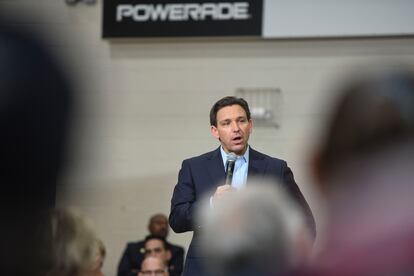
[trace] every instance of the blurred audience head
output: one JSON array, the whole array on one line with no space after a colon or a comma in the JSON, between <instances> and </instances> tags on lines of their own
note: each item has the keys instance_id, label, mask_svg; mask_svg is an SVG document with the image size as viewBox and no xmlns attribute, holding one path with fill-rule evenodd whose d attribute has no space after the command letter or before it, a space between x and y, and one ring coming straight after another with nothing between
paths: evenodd
<instances>
[{"instance_id":1,"label":"blurred audience head","mask_svg":"<svg viewBox=\"0 0 414 276\"><path fill-rule=\"evenodd\" d=\"M48 207L53 207L55 202L55 188L61 167L67 135L69 113L72 101L72 97L70 81L63 71L62 67L37 37L21 30L4 29L0 24L0 126L2 133L0 140L0 181L4 188L2 194L2 205L16 206L33 209Z\"/></svg>"},{"instance_id":2,"label":"blurred audience head","mask_svg":"<svg viewBox=\"0 0 414 276\"><path fill-rule=\"evenodd\" d=\"M414 271L413 261L414 243L412 237L414 233L414 206L412 198L414 191L414 72L405 67L389 67L385 69L371 71L347 82L340 90L342 94L327 128L325 139L315 160L315 170L319 186L326 196L329 213L326 242L317 263L319 275L411 275Z\"/></svg>"},{"instance_id":3,"label":"blurred audience head","mask_svg":"<svg viewBox=\"0 0 414 276\"><path fill-rule=\"evenodd\" d=\"M160 258L155 256L147 256L142 263L140 272L137 274L140 276L168 276L169 274L167 266L164 261Z\"/></svg>"},{"instance_id":4,"label":"blurred audience head","mask_svg":"<svg viewBox=\"0 0 414 276\"><path fill-rule=\"evenodd\" d=\"M327 129L324 141L319 152L316 169L317 176L321 180L320 185L323 191L330 190L327 179L339 169L353 161L372 155L380 151L386 150L400 144L412 141L414 136L414 75L412 71L404 67L395 66L358 74L356 78L352 79L340 88L341 97L335 108Z\"/></svg>"},{"instance_id":5,"label":"blurred audience head","mask_svg":"<svg viewBox=\"0 0 414 276\"><path fill-rule=\"evenodd\" d=\"M71 82L63 70L62 66L38 37L27 31L3 23L0 18L0 183L2 191L0 195L0 216L2 223L0 231L0 241L3 249L0 254L0 275L22 275L27 274L36 275L36 271L39 264L38 259L41 248L32 231L27 229L36 229L43 213L48 209L55 206L56 186L61 169L67 135L69 117L72 104L72 91Z\"/></svg>"},{"instance_id":6,"label":"blurred audience head","mask_svg":"<svg viewBox=\"0 0 414 276\"><path fill-rule=\"evenodd\" d=\"M169 228L168 220L166 216L163 214L156 214L152 216L151 217L149 221L148 228L148 229L151 235L154 235L159 236L165 238L168 236Z\"/></svg>"},{"instance_id":7,"label":"blurred audience head","mask_svg":"<svg viewBox=\"0 0 414 276\"><path fill-rule=\"evenodd\" d=\"M261 182L253 181L247 187L220 201L215 202L213 208L207 199L200 209L199 218L203 231L201 235L201 247L205 252L208 261L205 265L213 275L283 275L305 260L311 249L312 241L300 212L284 191L274 185Z\"/></svg>"},{"instance_id":8,"label":"blurred audience head","mask_svg":"<svg viewBox=\"0 0 414 276\"><path fill-rule=\"evenodd\" d=\"M104 276L104 274L102 271L103 266L106 255L106 250L105 246L102 241L103 240L97 239L99 240L96 240L97 247L96 245L95 260L92 266L87 272L87 276Z\"/></svg>"},{"instance_id":9,"label":"blurred audience head","mask_svg":"<svg viewBox=\"0 0 414 276\"><path fill-rule=\"evenodd\" d=\"M45 245L44 249L45 263L45 275L50 276L83 276L102 275L101 269L104 255L100 252L105 252L103 245L99 240L89 222L84 217L72 210L64 209L55 209L50 211L46 218L45 223L41 228L39 233Z\"/></svg>"}]
</instances>

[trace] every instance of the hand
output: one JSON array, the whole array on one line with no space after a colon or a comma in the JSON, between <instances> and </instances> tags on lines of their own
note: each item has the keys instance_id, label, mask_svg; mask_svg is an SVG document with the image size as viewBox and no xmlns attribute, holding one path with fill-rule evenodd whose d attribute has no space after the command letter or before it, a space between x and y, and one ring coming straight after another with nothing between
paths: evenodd
<instances>
[{"instance_id":1,"label":"hand","mask_svg":"<svg viewBox=\"0 0 414 276\"><path fill-rule=\"evenodd\" d=\"M234 189L231 185L225 184L227 185L218 186L213 196L213 201L222 199L223 198L230 193L234 191Z\"/></svg>"}]
</instances>

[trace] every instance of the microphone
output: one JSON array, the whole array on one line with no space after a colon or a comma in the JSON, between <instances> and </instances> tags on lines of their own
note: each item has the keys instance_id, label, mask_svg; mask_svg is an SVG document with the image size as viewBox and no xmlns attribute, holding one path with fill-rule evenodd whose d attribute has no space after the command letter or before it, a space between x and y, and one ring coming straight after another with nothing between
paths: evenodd
<instances>
[{"instance_id":1,"label":"microphone","mask_svg":"<svg viewBox=\"0 0 414 276\"><path fill-rule=\"evenodd\" d=\"M232 181L235 164L237 157L234 153L229 153L227 159L226 165L226 169L225 184L227 185L231 185Z\"/></svg>"}]
</instances>

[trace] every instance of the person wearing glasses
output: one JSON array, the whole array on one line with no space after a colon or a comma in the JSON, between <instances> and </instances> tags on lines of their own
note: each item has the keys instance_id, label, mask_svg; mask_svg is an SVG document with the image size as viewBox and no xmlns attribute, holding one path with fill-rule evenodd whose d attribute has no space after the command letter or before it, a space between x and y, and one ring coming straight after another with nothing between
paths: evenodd
<instances>
[{"instance_id":1,"label":"person wearing glasses","mask_svg":"<svg viewBox=\"0 0 414 276\"><path fill-rule=\"evenodd\" d=\"M172 256L171 249L168 245L165 239L165 238L154 235L148 235L145 240L144 248L145 250L145 257L156 257L162 260L168 269L169 275L174 276L180 276L182 271L178 271L171 262Z\"/></svg>"},{"instance_id":2,"label":"person wearing glasses","mask_svg":"<svg viewBox=\"0 0 414 276\"><path fill-rule=\"evenodd\" d=\"M171 258L169 262L169 269L174 271L176 275L180 275L183 269L184 257L184 248L173 244L167 241L169 230L168 220L165 214L158 213L151 216L148 223L148 230L150 234L163 238L166 242L166 247L171 251ZM141 267L142 262L145 257L145 239L138 241L128 242L119 263L118 268L117 276L136 276Z\"/></svg>"},{"instance_id":3,"label":"person wearing glasses","mask_svg":"<svg viewBox=\"0 0 414 276\"><path fill-rule=\"evenodd\" d=\"M168 268L164 260L163 261L160 257L152 256L147 256L142 263L141 268L141 269L138 274L138 276L169 276Z\"/></svg>"}]
</instances>

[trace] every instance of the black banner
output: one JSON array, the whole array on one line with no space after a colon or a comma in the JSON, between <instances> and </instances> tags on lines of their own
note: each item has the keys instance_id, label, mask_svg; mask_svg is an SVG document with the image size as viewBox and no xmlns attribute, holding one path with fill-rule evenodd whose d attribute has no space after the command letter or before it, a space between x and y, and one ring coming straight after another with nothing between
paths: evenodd
<instances>
[{"instance_id":1,"label":"black banner","mask_svg":"<svg viewBox=\"0 0 414 276\"><path fill-rule=\"evenodd\" d=\"M179 1L165 0L103 0L103 31L102 35L104 38L117 37L168 37L197 36L260 36L262 27L262 18L263 0L239 0L235 1L229 0L210 0L206 1L192 0L183 0Z\"/></svg>"}]
</instances>

